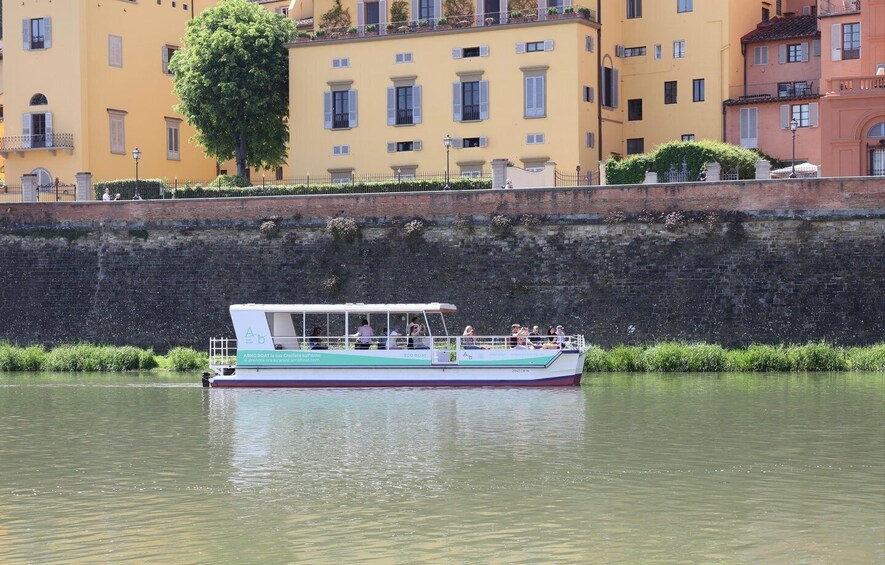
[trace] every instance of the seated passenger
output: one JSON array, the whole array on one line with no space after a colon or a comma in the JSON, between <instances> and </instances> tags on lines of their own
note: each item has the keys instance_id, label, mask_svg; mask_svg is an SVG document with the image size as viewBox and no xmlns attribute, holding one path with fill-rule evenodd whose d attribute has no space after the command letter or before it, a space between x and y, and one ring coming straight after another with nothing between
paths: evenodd
<instances>
[{"instance_id":1,"label":"seated passenger","mask_svg":"<svg viewBox=\"0 0 885 565\"><path fill-rule=\"evenodd\" d=\"M475 331L473 327L468 325L466 326L462 335L461 344L462 349L480 349L480 347L476 345L475 338Z\"/></svg>"},{"instance_id":2,"label":"seated passenger","mask_svg":"<svg viewBox=\"0 0 885 565\"><path fill-rule=\"evenodd\" d=\"M414 349L430 349L431 342L431 338L428 336L426 327L422 324L419 323L416 337L413 338L414 344Z\"/></svg>"},{"instance_id":3,"label":"seated passenger","mask_svg":"<svg viewBox=\"0 0 885 565\"><path fill-rule=\"evenodd\" d=\"M516 349L530 349L532 348L528 341L529 329L526 327L521 327L515 336L515 345L511 348Z\"/></svg>"},{"instance_id":4,"label":"seated passenger","mask_svg":"<svg viewBox=\"0 0 885 565\"><path fill-rule=\"evenodd\" d=\"M367 319L363 318L357 332L350 337L359 337L355 345L355 349L369 349L374 340L372 338L374 334L372 329Z\"/></svg>"},{"instance_id":5,"label":"seated passenger","mask_svg":"<svg viewBox=\"0 0 885 565\"><path fill-rule=\"evenodd\" d=\"M328 347L323 344L323 341L318 337L322 335L322 330L319 326L313 327L313 329L308 339L309 348L313 350L314 349L328 349Z\"/></svg>"},{"instance_id":6,"label":"seated passenger","mask_svg":"<svg viewBox=\"0 0 885 565\"><path fill-rule=\"evenodd\" d=\"M401 330L400 326L395 326L388 335L386 342L386 349L390 350L393 349L400 349L399 341L395 337L401 335Z\"/></svg>"}]
</instances>

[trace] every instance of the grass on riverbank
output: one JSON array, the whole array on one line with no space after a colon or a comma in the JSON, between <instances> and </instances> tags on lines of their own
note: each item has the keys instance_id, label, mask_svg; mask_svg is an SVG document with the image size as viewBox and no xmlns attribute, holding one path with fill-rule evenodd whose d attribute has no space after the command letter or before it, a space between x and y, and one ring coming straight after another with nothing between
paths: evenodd
<instances>
[{"instance_id":1,"label":"grass on riverbank","mask_svg":"<svg viewBox=\"0 0 885 565\"><path fill-rule=\"evenodd\" d=\"M863 347L843 348L822 342L802 345L752 345L743 349L727 350L718 345L702 343L663 342L647 346L617 346L609 350L593 347L588 353L584 369L588 372L780 372L803 371L885 371L885 343Z\"/></svg>"},{"instance_id":2,"label":"grass on riverbank","mask_svg":"<svg viewBox=\"0 0 885 565\"><path fill-rule=\"evenodd\" d=\"M191 371L208 369L208 357L206 353L188 348L175 348L169 351L166 356L156 355L152 349L143 349L131 346L117 346L86 344L63 345L47 350L42 346L19 347L0 341L0 371L41 371L64 372L111 372L149 370L157 368L175 371Z\"/></svg>"}]
</instances>

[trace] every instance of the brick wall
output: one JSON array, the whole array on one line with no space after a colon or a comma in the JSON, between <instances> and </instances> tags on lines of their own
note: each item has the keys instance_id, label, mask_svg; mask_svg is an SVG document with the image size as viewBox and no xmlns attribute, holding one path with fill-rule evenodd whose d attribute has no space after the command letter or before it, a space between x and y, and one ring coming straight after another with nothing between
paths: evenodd
<instances>
[{"instance_id":1,"label":"brick wall","mask_svg":"<svg viewBox=\"0 0 885 565\"><path fill-rule=\"evenodd\" d=\"M846 180L596 189L561 189L410 195L298 197L201 201L10 205L0 211L0 338L20 343L84 340L165 348L181 344L205 348L209 337L231 335L226 307L236 302L454 302L461 309L449 325L460 331L467 322L487 333L502 333L513 322L547 325L560 323L602 345L665 339L703 340L731 345L750 342L802 342L824 338L848 345L882 341L885 334L885 190L881 181ZM353 243L337 242L322 229L328 216L341 212L360 221L361 237ZM421 237L407 237L403 223L417 215L427 226ZM489 227L491 214L506 214L515 227L502 233ZM268 217L279 217L279 237L267 238L258 228ZM668 218L646 210L683 211ZM741 212L690 213L730 208Z\"/></svg>"}]
</instances>

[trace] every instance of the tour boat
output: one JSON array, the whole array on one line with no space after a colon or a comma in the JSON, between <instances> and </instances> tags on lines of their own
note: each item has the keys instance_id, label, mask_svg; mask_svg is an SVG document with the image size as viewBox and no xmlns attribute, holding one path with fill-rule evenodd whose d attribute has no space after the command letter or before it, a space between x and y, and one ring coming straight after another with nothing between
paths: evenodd
<instances>
[{"instance_id":1,"label":"tour boat","mask_svg":"<svg viewBox=\"0 0 885 565\"><path fill-rule=\"evenodd\" d=\"M444 315L457 312L455 305L443 303L411 304L348 304L329 305L311 304L272 305L250 304L229 306L236 339L213 338L210 343L210 372L204 376L203 385L214 387L393 387L456 386L572 386L580 383L587 348L582 335L537 336L487 335L449 335Z\"/></svg>"}]
</instances>

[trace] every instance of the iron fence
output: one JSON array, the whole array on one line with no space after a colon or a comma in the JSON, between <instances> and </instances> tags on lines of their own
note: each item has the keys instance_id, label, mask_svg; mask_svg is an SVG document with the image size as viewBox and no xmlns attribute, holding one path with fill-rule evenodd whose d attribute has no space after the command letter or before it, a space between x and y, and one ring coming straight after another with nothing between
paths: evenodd
<instances>
[{"instance_id":1,"label":"iron fence","mask_svg":"<svg viewBox=\"0 0 885 565\"><path fill-rule=\"evenodd\" d=\"M555 186L595 186L599 184L598 181L599 180L598 173L593 173L592 171L580 172L570 172L555 170Z\"/></svg>"}]
</instances>

